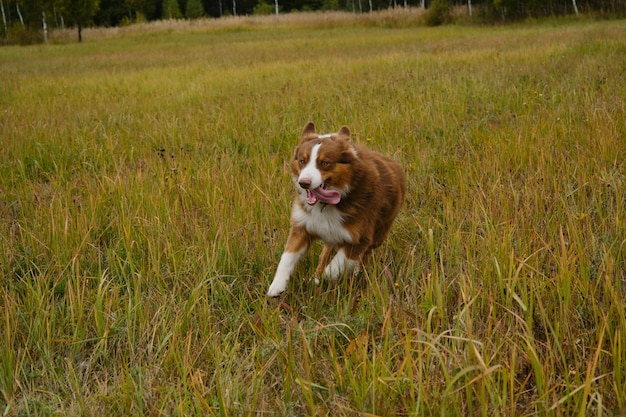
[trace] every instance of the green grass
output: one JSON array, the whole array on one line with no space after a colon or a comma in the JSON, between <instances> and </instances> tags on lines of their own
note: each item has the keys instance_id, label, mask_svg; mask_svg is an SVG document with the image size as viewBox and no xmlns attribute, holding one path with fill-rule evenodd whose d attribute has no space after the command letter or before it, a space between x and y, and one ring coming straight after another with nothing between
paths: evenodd
<instances>
[{"instance_id":1,"label":"green grass","mask_svg":"<svg viewBox=\"0 0 626 417\"><path fill-rule=\"evenodd\" d=\"M218 415L409 415L413 416L616 415L626 413L626 26L624 21L573 21L502 27L444 27L432 29L389 24L337 22L322 14L319 20L222 25L211 21L189 28L152 27L121 32L84 31L85 43L0 49L0 282L0 411L9 416L87 415ZM313 119L321 132L349 124L357 141L398 158L408 174L408 198L387 243L376 252L373 264L361 280L347 279L315 287L310 281L319 247L304 259L280 301L264 297L287 237L292 188L286 164L304 123Z\"/></svg>"}]
</instances>

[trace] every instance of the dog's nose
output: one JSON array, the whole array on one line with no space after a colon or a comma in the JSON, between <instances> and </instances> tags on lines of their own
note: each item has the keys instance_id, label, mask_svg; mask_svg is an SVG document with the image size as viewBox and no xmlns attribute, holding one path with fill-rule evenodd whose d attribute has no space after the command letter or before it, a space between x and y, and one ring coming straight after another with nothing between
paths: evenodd
<instances>
[{"instance_id":1,"label":"dog's nose","mask_svg":"<svg viewBox=\"0 0 626 417\"><path fill-rule=\"evenodd\" d=\"M298 182L301 188L302 187L304 189L308 189L311 185L312 182L310 178L306 177L302 178L300 178Z\"/></svg>"}]
</instances>

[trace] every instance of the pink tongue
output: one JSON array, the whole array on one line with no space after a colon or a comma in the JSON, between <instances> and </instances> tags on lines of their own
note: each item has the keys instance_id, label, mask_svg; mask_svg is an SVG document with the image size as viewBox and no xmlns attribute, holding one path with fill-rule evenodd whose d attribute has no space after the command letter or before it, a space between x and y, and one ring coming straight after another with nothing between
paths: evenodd
<instances>
[{"instance_id":1,"label":"pink tongue","mask_svg":"<svg viewBox=\"0 0 626 417\"><path fill-rule=\"evenodd\" d=\"M341 196L339 192L335 190L328 190L318 187L312 190L307 190L307 204L314 205L317 201L321 201L324 203L335 205L339 203L341 199Z\"/></svg>"}]
</instances>

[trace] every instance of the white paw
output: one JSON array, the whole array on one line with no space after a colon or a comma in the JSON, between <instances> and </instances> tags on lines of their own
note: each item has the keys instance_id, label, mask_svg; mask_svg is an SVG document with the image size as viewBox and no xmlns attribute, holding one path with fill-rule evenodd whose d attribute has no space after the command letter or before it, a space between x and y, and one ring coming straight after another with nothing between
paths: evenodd
<instances>
[{"instance_id":1,"label":"white paw","mask_svg":"<svg viewBox=\"0 0 626 417\"><path fill-rule=\"evenodd\" d=\"M274 279L268 290L267 295L270 297L276 297L285 291L288 282L291 274L298 260L304 252L306 248L298 252L294 253L285 252L281 257Z\"/></svg>"},{"instance_id":2,"label":"white paw","mask_svg":"<svg viewBox=\"0 0 626 417\"><path fill-rule=\"evenodd\" d=\"M274 281L270 286L267 293L267 296L272 297L276 297L278 296L285 291L286 287L286 283L278 282Z\"/></svg>"},{"instance_id":3,"label":"white paw","mask_svg":"<svg viewBox=\"0 0 626 417\"><path fill-rule=\"evenodd\" d=\"M324 271L324 275L333 281L335 281L346 272L349 273L353 271L359 264L359 261L350 259L346 257L343 250L339 250L335 256L331 261L326 267Z\"/></svg>"},{"instance_id":4,"label":"white paw","mask_svg":"<svg viewBox=\"0 0 626 417\"><path fill-rule=\"evenodd\" d=\"M328 265L326 267L324 271L324 275L330 279L330 280L335 281L343 274L345 267L345 261L339 262L335 262L336 258L334 258L332 262Z\"/></svg>"}]
</instances>

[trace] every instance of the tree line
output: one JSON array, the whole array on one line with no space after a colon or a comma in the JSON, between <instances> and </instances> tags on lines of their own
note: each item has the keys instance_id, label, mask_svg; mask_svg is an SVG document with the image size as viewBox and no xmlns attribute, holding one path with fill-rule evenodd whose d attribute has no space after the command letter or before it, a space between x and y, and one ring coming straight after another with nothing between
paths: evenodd
<instances>
[{"instance_id":1,"label":"tree line","mask_svg":"<svg viewBox=\"0 0 626 417\"><path fill-rule=\"evenodd\" d=\"M9 35L34 36L45 40L49 29L71 27L77 28L80 42L82 28L88 25L111 27L136 22L166 19L189 19L235 15L282 13L294 11L343 10L355 12L367 12L394 7L410 7L437 8L444 16L451 8L463 6L470 15L477 14L484 20L513 20L582 13L595 13L622 16L626 13L626 0L362 0L142 0L0 0L0 9L2 16L2 26L0 30L0 38L7 39Z\"/></svg>"}]
</instances>

